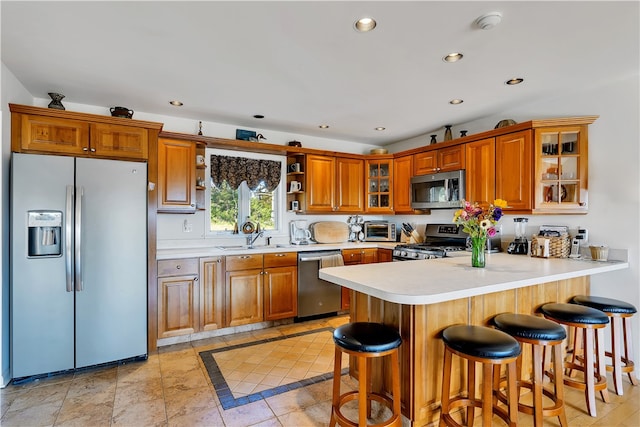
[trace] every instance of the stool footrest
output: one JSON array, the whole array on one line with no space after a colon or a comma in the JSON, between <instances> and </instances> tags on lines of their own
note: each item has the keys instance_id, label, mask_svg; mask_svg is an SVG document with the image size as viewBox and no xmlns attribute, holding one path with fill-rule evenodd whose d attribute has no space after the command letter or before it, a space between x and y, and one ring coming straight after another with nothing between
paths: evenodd
<instances>
[{"instance_id":1,"label":"stool footrest","mask_svg":"<svg viewBox=\"0 0 640 427\"><path fill-rule=\"evenodd\" d=\"M342 406L347 403L354 400L358 400L359 395L358 391L350 391L339 396L338 408L334 409L334 413L340 426L358 427L359 424L347 418L341 411ZM379 402L388 408L393 412L393 400L387 396L374 392L367 395L370 400ZM367 427L382 427L401 424L400 414L394 414L390 418L383 422L378 424L367 424Z\"/></svg>"}]
</instances>

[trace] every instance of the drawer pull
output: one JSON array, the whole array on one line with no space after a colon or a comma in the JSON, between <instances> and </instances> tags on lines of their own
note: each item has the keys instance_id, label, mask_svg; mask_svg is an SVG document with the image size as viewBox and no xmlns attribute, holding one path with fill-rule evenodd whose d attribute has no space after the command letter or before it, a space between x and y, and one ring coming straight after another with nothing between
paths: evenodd
<instances>
[{"instance_id":1,"label":"drawer pull","mask_svg":"<svg viewBox=\"0 0 640 427\"><path fill-rule=\"evenodd\" d=\"M240 259L249 259L252 257L249 255L242 255L244 256L239 256Z\"/></svg>"},{"instance_id":2,"label":"drawer pull","mask_svg":"<svg viewBox=\"0 0 640 427\"><path fill-rule=\"evenodd\" d=\"M287 255L285 254L275 254L276 257L284 257Z\"/></svg>"},{"instance_id":3,"label":"drawer pull","mask_svg":"<svg viewBox=\"0 0 640 427\"><path fill-rule=\"evenodd\" d=\"M176 268L176 269L180 270L181 269L181 265L177 265Z\"/></svg>"}]
</instances>

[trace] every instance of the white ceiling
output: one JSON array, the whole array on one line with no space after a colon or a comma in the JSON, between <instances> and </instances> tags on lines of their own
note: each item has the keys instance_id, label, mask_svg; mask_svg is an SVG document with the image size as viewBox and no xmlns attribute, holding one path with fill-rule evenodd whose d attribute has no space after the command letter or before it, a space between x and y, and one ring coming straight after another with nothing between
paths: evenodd
<instances>
[{"instance_id":1,"label":"white ceiling","mask_svg":"<svg viewBox=\"0 0 640 427\"><path fill-rule=\"evenodd\" d=\"M35 98L48 98L47 92L64 93L66 101L107 107L124 106L135 111L333 138L381 145L442 129L442 125L461 123L507 111L520 104L567 94L608 81L639 74L639 2L574 2L396 1L180 2L20 2L1 1L1 59ZM503 22L489 31L473 26L476 18L493 10L503 14ZM377 19L378 27L370 33L356 33L352 23L364 15ZM449 52L462 52L465 58L457 63L445 63L441 58ZM503 83L512 76L525 78L524 84L509 87ZM180 109L167 104L174 98L185 103ZM453 98L464 98L464 104L449 105ZM264 120L253 119L253 114L264 114ZM330 124L330 129L318 129L319 124ZM385 131L374 131L377 126L387 127Z\"/></svg>"}]
</instances>

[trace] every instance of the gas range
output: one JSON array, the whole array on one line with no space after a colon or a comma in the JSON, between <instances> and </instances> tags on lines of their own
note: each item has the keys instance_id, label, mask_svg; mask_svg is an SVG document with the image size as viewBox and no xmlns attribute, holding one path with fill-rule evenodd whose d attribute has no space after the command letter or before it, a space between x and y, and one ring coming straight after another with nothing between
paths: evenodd
<instances>
[{"instance_id":1,"label":"gas range","mask_svg":"<svg viewBox=\"0 0 640 427\"><path fill-rule=\"evenodd\" d=\"M425 235L425 239L424 243L407 244L397 245L393 251L393 261L418 260L441 258L446 257L448 252L461 251L466 249L468 234L462 231L462 227L452 224L430 224L426 226Z\"/></svg>"}]
</instances>

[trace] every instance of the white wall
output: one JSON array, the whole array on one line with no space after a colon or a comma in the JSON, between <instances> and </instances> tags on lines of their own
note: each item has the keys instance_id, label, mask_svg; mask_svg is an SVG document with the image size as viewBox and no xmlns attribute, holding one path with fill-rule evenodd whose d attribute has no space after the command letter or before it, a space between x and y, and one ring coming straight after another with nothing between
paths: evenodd
<instances>
[{"instance_id":1,"label":"white wall","mask_svg":"<svg viewBox=\"0 0 640 427\"><path fill-rule=\"evenodd\" d=\"M1 132L0 190L1 204L2 208L0 212L0 240L2 244L0 248L0 256L2 267L2 285L0 297L0 327L1 333L0 350L0 386L5 386L11 378L10 374L9 331L9 301L10 277L9 240L10 214L9 210L10 160L11 151L10 136L11 121L8 103L18 103L30 105L34 99L2 62L0 70L0 110L1 120L0 124Z\"/></svg>"},{"instance_id":2,"label":"white wall","mask_svg":"<svg viewBox=\"0 0 640 427\"><path fill-rule=\"evenodd\" d=\"M638 167L640 156L640 82L638 74L594 87L577 89L572 95L521 106L506 112L469 123L454 126L454 135L459 135L459 129L469 129L469 135L493 129L500 120L510 118L518 122L540 118L596 115L600 116L589 128L589 212L585 215L541 216L529 216L529 235L542 224L568 225L574 230L579 226L588 228L590 242L607 244L612 248L628 249L630 266L628 270L593 276L591 280L591 294L624 300L640 308L640 172ZM428 140L428 135L388 146L390 151L395 152L419 146L416 142ZM634 316L633 339L635 347L635 360L640 361L640 316ZM504 234L514 236L513 217L507 216L501 221ZM451 211L434 213L426 222L451 221Z\"/></svg>"}]
</instances>

